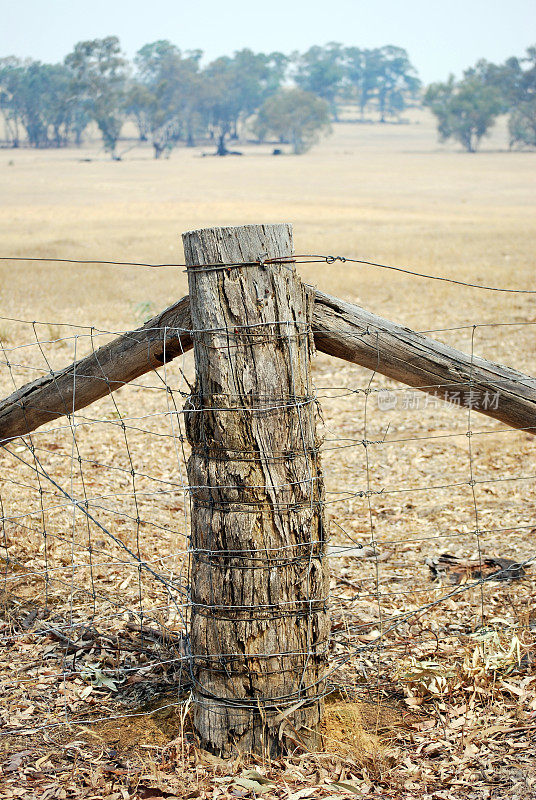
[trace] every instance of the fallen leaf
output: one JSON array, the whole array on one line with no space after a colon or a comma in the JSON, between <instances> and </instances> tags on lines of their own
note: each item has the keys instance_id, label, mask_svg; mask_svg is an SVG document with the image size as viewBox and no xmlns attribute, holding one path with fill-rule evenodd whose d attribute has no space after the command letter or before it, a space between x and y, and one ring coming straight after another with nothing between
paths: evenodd
<instances>
[{"instance_id":1,"label":"fallen leaf","mask_svg":"<svg viewBox=\"0 0 536 800\"><path fill-rule=\"evenodd\" d=\"M274 784L263 784L258 782L258 781L240 777L234 779L234 783L242 787L250 790L256 792L254 793L262 794L270 790Z\"/></svg>"},{"instance_id":2,"label":"fallen leaf","mask_svg":"<svg viewBox=\"0 0 536 800\"><path fill-rule=\"evenodd\" d=\"M361 790L354 785L350 783L346 782L336 782L329 784L329 788L334 788L352 793L361 796L362 794Z\"/></svg>"}]
</instances>

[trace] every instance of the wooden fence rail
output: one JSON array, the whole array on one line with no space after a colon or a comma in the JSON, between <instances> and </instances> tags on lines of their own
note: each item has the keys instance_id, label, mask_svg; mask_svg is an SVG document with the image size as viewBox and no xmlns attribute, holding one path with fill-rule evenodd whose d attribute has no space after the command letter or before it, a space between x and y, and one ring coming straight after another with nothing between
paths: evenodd
<instances>
[{"instance_id":1,"label":"wooden fence rail","mask_svg":"<svg viewBox=\"0 0 536 800\"><path fill-rule=\"evenodd\" d=\"M317 350L376 371L413 388L441 396L459 394L459 404L531 434L536 435L536 378L477 356L470 355L376 315L356 305L316 291L313 312L313 331ZM87 406L133 380L192 349L190 303L187 295L138 329L118 337L86 357L58 371L26 384L0 402L0 441L5 442L33 431L46 423ZM496 404L474 404L474 392L497 394Z\"/></svg>"}]
</instances>

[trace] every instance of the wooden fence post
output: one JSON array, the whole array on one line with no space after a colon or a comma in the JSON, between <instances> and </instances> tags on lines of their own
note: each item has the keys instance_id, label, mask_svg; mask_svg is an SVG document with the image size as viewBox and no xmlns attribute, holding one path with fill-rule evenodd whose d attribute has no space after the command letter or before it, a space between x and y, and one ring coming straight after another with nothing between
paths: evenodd
<instances>
[{"instance_id":1,"label":"wooden fence post","mask_svg":"<svg viewBox=\"0 0 536 800\"><path fill-rule=\"evenodd\" d=\"M314 296L300 281L293 264L258 263L293 255L291 225L282 224L206 229L183 234L189 282L197 386L186 406L186 431L192 449L188 465L191 500L191 644L194 685L194 726L202 746L224 757L238 751L277 754L300 741L315 746L322 712L328 630L326 532L322 503L323 487L315 425L316 409L310 381L310 356L314 345L310 327ZM212 266L242 264L231 269Z\"/></svg>"}]
</instances>

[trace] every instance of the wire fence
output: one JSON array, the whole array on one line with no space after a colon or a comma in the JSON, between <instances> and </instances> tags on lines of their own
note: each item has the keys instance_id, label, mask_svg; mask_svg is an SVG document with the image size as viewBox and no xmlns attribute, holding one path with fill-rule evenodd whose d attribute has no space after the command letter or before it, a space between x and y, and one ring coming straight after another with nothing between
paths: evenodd
<instances>
[{"instance_id":1,"label":"wire fence","mask_svg":"<svg viewBox=\"0 0 536 800\"><path fill-rule=\"evenodd\" d=\"M62 417L2 445L0 489L0 557L2 565L1 678L4 697L2 736L43 732L69 725L86 725L168 709L188 710L194 681L190 643L192 614L201 608L191 584L192 561L204 560L218 581L218 561L224 559L228 575L246 561L249 569L274 569L303 559L304 552L218 551L191 538L191 505L208 501L213 513L217 497L233 498L235 512L259 508L256 494L240 495L240 482L223 487L228 495L188 479L191 438L187 429L193 414L239 415L245 410L230 398L218 398L217 406L196 400L193 355L185 352L112 392L83 410L76 410L75 394L89 376L75 372L72 403ZM493 392L467 397L409 389L354 365L335 367L322 355L313 369L313 383L305 394L289 398L258 397L254 417L288 410L289 402L297 414L318 414L326 488L321 491L313 474L298 486L288 479L270 487L278 504L270 513L304 513L318 503L329 519L330 598L318 596L307 586L300 609L277 606L277 617L329 607L331 626L325 675L318 689L324 695L339 693L376 703L398 701L407 688L441 698L440 686L457 652L468 653L467 676L484 666L488 656L508 669L530 670L533 655L535 583L530 570L536 554L536 514L534 442L533 432L513 430L477 413L498 401ZM119 333L63 324L61 336L50 335L49 324L19 320L20 341L0 344L0 385L4 396L87 355ZM229 359L232 347L272 341L283 333L272 326L263 330L187 331ZM310 464L318 446L304 439L298 452L284 452L285 465L300 457ZM505 338L516 328L532 332L535 321L502 321L492 325ZM225 671L241 656L236 651L211 653L217 669ZM245 621L275 610L254 602L238 609ZM283 669L285 658L312 654L285 650L265 654ZM466 327L473 359L482 324ZM322 538L304 543L306 559L315 558ZM287 694L272 705L278 714L297 700ZM331 262L337 257L306 256L295 260ZM164 326L158 333L165 351L169 330ZM532 293L536 290L477 288Z\"/></svg>"}]
</instances>

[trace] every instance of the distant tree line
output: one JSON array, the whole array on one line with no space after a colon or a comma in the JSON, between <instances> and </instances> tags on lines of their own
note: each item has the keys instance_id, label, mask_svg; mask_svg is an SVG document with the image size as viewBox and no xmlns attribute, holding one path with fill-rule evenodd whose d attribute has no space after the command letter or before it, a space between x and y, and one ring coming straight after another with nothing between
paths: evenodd
<instances>
[{"instance_id":1,"label":"distant tree line","mask_svg":"<svg viewBox=\"0 0 536 800\"><path fill-rule=\"evenodd\" d=\"M371 111L381 122L398 118L407 106L418 101L421 84L404 48L389 46L367 50L333 43L288 56L278 52L264 54L245 49L202 66L202 52L198 50L184 52L166 39L148 44L138 51L132 64L123 56L117 36L79 42L60 65L9 57L0 59L0 107L9 143L15 148L26 142L35 147L63 147L70 143L79 144L90 122L97 124L106 150L116 159L118 142L124 121L129 118L135 122L141 141L151 141L156 159L167 153L180 141L191 147L199 140L212 139L218 155L229 153L229 142L248 130L261 141L270 137L281 143L289 142L297 153L305 151L322 131L328 130L330 119L338 119L340 105L354 105L360 120Z\"/></svg>"},{"instance_id":2,"label":"distant tree line","mask_svg":"<svg viewBox=\"0 0 536 800\"><path fill-rule=\"evenodd\" d=\"M504 64L498 65L482 60L464 72L461 80L456 81L451 75L446 83L434 83L429 86L424 97L424 104L429 107L437 119L439 136L442 141L453 139L459 141L468 152L475 152L483 136L487 134L500 114L508 114L509 148L536 148L536 45L526 49L526 54L523 58L512 57L506 60Z\"/></svg>"},{"instance_id":3,"label":"distant tree line","mask_svg":"<svg viewBox=\"0 0 536 800\"><path fill-rule=\"evenodd\" d=\"M404 49L390 45L371 49L344 47L337 43L311 47L303 53L256 53L246 48L203 65L201 50L183 51L165 39L143 46L130 64L123 54L117 36L77 43L61 65L9 57L0 59L0 109L8 142L15 148L26 142L35 147L63 147L72 142L78 145L91 122L98 126L105 149L114 157L125 120L134 120L141 141L150 141L156 158L167 155L179 141L189 146L210 140L219 156L233 152L231 142L243 134L290 145L295 153L305 152L321 133L329 130L331 120L338 120L341 108L354 108L353 120L397 121L406 107L423 102L436 116L440 140L456 139L469 153L474 151L500 114L509 114L510 148L536 147L536 46L527 49L525 57L512 57L500 66L483 60L464 72L461 79L431 84L422 96L422 85Z\"/></svg>"}]
</instances>

